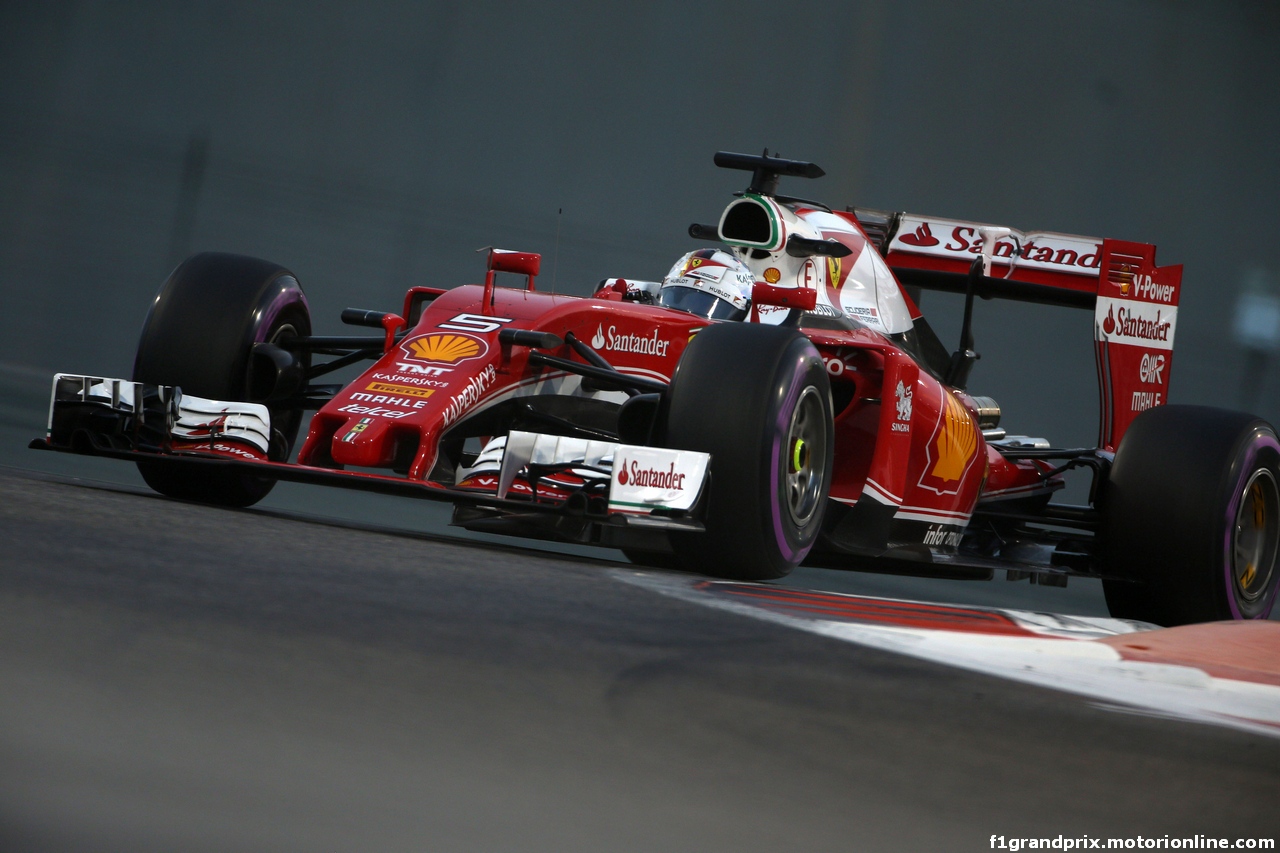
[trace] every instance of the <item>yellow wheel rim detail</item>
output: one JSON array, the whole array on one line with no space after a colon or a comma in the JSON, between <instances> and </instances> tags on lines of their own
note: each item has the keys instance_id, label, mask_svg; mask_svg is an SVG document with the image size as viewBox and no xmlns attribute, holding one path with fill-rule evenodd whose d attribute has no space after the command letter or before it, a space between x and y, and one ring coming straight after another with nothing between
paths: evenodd
<instances>
[{"instance_id":1,"label":"yellow wheel rim detail","mask_svg":"<svg viewBox=\"0 0 1280 853\"><path fill-rule=\"evenodd\" d=\"M1241 494L1241 505L1237 508L1231 544L1236 599L1246 608L1261 600L1272 589L1277 565L1277 553L1280 548L1280 527L1276 524L1280 517L1276 510L1280 504L1280 495L1275 476L1269 468L1260 468L1255 471Z\"/></svg>"}]
</instances>

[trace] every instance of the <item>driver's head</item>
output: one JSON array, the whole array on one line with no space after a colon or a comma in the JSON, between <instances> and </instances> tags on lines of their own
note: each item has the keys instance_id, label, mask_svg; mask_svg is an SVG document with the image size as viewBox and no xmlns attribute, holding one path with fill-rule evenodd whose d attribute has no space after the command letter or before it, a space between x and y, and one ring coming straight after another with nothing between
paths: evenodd
<instances>
[{"instance_id":1,"label":"driver's head","mask_svg":"<svg viewBox=\"0 0 1280 853\"><path fill-rule=\"evenodd\" d=\"M659 304L709 319L720 320L742 320L747 317L754 280L752 272L737 258L722 250L708 248L689 252L678 260L663 280L658 299Z\"/></svg>"}]
</instances>

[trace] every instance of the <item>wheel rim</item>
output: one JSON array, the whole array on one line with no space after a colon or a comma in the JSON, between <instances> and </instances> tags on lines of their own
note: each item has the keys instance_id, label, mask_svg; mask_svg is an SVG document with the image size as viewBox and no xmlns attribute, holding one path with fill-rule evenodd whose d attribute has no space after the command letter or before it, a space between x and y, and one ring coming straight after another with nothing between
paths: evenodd
<instances>
[{"instance_id":1,"label":"wheel rim","mask_svg":"<svg viewBox=\"0 0 1280 853\"><path fill-rule=\"evenodd\" d=\"M268 339L268 343L277 344L282 341L299 337L298 329L290 322L286 322L277 327L270 335Z\"/></svg>"},{"instance_id":2,"label":"wheel rim","mask_svg":"<svg viewBox=\"0 0 1280 853\"><path fill-rule=\"evenodd\" d=\"M815 387L809 386L804 389L791 416L786 447L786 468L784 487L787 506L792 521L798 527L803 527L813 518L821 504L823 493L823 484L827 460L826 423L821 399Z\"/></svg>"},{"instance_id":3,"label":"wheel rim","mask_svg":"<svg viewBox=\"0 0 1280 853\"><path fill-rule=\"evenodd\" d=\"M278 461L287 461L291 453L302 418L302 412L277 405L268 407L272 424L272 446L268 457ZM293 322L285 321L269 333L267 342L278 345L282 342L298 338L302 334ZM310 362L304 360L304 365Z\"/></svg>"},{"instance_id":4,"label":"wheel rim","mask_svg":"<svg viewBox=\"0 0 1280 853\"><path fill-rule=\"evenodd\" d=\"M1269 469L1261 468L1252 474L1242 492L1234 523L1232 548L1235 591L1240 600L1251 603L1257 601L1268 590L1274 569L1280 537L1280 494L1275 477Z\"/></svg>"}]
</instances>

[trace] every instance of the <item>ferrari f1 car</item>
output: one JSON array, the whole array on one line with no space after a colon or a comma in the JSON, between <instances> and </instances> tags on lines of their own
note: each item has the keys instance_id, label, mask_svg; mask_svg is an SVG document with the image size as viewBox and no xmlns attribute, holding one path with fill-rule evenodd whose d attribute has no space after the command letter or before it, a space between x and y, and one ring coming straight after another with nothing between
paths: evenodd
<instances>
[{"instance_id":1,"label":"ferrari f1 car","mask_svg":"<svg viewBox=\"0 0 1280 853\"><path fill-rule=\"evenodd\" d=\"M1267 617L1276 598L1280 539L1280 445L1273 427L1250 414L1167 404L1182 267L1155 265L1155 246L857 208L838 209L778 192L781 177L820 178L813 163L720 152L715 165L752 174L715 223L690 225L690 236L716 245L684 256L661 283L607 279L590 298L539 292L537 253L490 250L484 284L409 288L399 313L346 309L342 321L379 330L362 336L316 335L297 278L275 263L230 254L199 254L182 263L161 287L141 333L132 379L60 374L55 377L47 435L31 446L133 460L153 489L173 497L232 506L251 506L281 479L419 496L454 503L454 523L468 529L618 547L636 562L755 582L779 578L799 564L988 579L997 574L1062 586L1070 574L1100 578L1113 615L1165 624ZM970 322L976 297L1022 300L1093 312L1101 405L1099 446L1071 449L1005 431L996 401L966 391L976 356ZM960 346L948 353L916 306L917 287L965 295ZM1086 506L1052 501L1071 469L1086 471L1092 483ZM330 373L371 360L352 382L327 384ZM314 411L300 447L293 446L308 411Z\"/></svg>"}]
</instances>

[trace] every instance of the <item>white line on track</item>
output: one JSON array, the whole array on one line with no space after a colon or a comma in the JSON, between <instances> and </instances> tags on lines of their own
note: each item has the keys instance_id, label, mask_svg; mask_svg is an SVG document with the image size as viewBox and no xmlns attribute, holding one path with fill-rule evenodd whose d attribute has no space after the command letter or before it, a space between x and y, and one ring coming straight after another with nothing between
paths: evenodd
<instances>
[{"instance_id":1,"label":"white line on track","mask_svg":"<svg viewBox=\"0 0 1280 853\"><path fill-rule=\"evenodd\" d=\"M728 595L724 592L779 591L778 587L705 581L685 576L617 569L610 572L620 580L674 598L802 630L846 642L1087 697L1101 708L1224 726L1270 737L1280 737L1280 686L1259 681L1214 676L1196 666L1128 660L1115 648L1100 640L1147 630L1154 636L1164 629L1121 620L1063 616L992 608L940 606L822 592L822 596L837 605L842 598L872 611L871 619L831 618L749 595ZM1004 618L1025 634L980 633L888 623L873 616L878 602L887 614L905 608L944 608L953 613Z\"/></svg>"}]
</instances>

